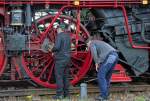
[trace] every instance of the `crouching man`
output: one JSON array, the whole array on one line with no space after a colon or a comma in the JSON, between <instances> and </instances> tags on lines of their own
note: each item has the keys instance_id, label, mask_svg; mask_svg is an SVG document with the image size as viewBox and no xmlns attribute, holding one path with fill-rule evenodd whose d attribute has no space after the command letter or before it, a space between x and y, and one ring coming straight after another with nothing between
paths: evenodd
<instances>
[{"instance_id":1,"label":"crouching man","mask_svg":"<svg viewBox=\"0 0 150 101\"><path fill-rule=\"evenodd\" d=\"M91 40L93 39L89 38L88 41L87 45L89 46L94 60L95 62L96 70L98 73L97 72L98 81L98 85L101 93L100 94L97 98L96 96L96 100L101 101L107 101L109 93L110 82L112 74L112 72L114 68L117 63L118 57L118 53L117 55L116 49L115 49L107 43L103 41L102 41L102 38L100 38L101 40Z\"/></svg>"}]
</instances>

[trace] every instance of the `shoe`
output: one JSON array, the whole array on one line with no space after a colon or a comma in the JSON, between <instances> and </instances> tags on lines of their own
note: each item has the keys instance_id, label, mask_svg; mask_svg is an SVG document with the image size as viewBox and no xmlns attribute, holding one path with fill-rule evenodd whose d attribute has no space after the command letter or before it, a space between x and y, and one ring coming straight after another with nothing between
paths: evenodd
<instances>
[{"instance_id":1,"label":"shoe","mask_svg":"<svg viewBox=\"0 0 150 101\"><path fill-rule=\"evenodd\" d=\"M70 94L68 93L64 93L64 98L70 98Z\"/></svg>"},{"instance_id":2,"label":"shoe","mask_svg":"<svg viewBox=\"0 0 150 101\"><path fill-rule=\"evenodd\" d=\"M94 99L97 101L108 101L108 99L107 98L103 98L100 96L99 96Z\"/></svg>"},{"instance_id":3,"label":"shoe","mask_svg":"<svg viewBox=\"0 0 150 101\"><path fill-rule=\"evenodd\" d=\"M64 95L64 98L67 99L71 99L70 95Z\"/></svg>"},{"instance_id":4,"label":"shoe","mask_svg":"<svg viewBox=\"0 0 150 101\"><path fill-rule=\"evenodd\" d=\"M64 99L64 96L61 95L61 96L56 95L51 97L53 98L51 99L55 100L59 100Z\"/></svg>"}]
</instances>

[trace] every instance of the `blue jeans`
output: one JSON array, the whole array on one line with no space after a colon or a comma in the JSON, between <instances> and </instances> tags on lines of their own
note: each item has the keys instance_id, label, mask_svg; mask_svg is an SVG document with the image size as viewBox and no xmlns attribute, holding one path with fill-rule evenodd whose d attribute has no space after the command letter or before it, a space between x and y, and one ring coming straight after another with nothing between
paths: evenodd
<instances>
[{"instance_id":1,"label":"blue jeans","mask_svg":"<svg viewBox=\"0 0 150 101\"><path fill-rule=\"evenodd\" d=\"M98 76L98 83L101 94L100 95L102 98L107 99L107 98L109 94L110 80L111 80L112 72L114 68L117 63L118 59L118 54L115 52L110 52L108 56L106 58L103 63L99 65L99 68L97 76Z\"/></svg>"}]
</instances>

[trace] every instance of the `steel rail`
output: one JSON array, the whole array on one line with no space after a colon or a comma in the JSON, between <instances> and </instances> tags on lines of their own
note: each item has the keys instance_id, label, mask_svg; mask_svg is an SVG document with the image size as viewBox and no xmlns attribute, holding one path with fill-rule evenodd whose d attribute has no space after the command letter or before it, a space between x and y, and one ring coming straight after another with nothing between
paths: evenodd
<instances>
[{"instance_id":1,"label":"steel rail","mask_svg":"<svg viewBox=\"0 0 150 101\"><path fill-rule=\"evenodd\" d=\"M40 88L36 89L35 88L33 89L17 89L5 90L1 90L0 93L0 97L15 96L23 96L34 95L38 96L43 95L52 95L56 94L56 93L55 89ZM121 86L123 85L119 86L111 86L111 87L110 91L113 92L133 92L150 91L150 85L143 84L145 85L129 85ZM98 87L94 86L90 86L92 85L88 86L87 91L88 89L88 94L93 93L99 93L99 91ZM72 87L70 91L71 91L71 94L79 94L80 92L80 87Z\"/></svg>"}]
</instances>

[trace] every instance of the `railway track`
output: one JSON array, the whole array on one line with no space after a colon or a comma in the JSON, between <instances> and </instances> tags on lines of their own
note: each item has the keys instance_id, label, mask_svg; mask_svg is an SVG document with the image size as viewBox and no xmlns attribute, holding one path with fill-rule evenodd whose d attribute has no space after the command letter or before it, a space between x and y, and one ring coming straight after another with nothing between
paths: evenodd
<instances>
[{"instance_id":1,"label":"railway track","mask_svg":"<svg viewBox=\"0 0 150 101\"><path fill-rule=\"evenodd\" d=\"M55 90L56 89L40 88L29 88L25 89L25 88L20 89L12 88L12 87L6 90L0 90L0 97L15 96L23 96L34 95L38 96L43 95L54 95L56 93ZM150 91L150 85L146 84L138 85L140 84L130 84L132 85L128 84L130 85L126 84L128 85L112 85L110 91L113 92L137 92L146 91ZM90 93L99 93L99 90L97 86L90 85L89 84L87 88L89 94ZM70 90L71 93L74 94L79 94L80 92L80 87L72 87Z\"/></svg>"}]
</instances>

